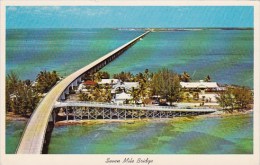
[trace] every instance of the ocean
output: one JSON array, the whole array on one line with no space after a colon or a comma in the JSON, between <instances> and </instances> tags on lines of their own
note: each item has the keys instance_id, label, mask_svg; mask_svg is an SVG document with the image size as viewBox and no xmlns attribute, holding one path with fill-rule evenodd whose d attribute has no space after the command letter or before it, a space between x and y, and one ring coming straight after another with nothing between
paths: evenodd
<instances>
[{"instance_id":1,"label":"ocean","mask_svg":"<svg viewBox=\"0 0 260 165\"><path fill-rule=\"evenodd\" d=\"M205 118L200 118L175 120L161 119L162 120L138 121L133 124L123 123L112 123L88 125L79 125L59 126L54 128L48 150L48 154L253 154L253 119L252 114L245 115L227 117Z\"/></svg>"},{"instance_id":2,"label":"ocean","mask_svg":"<svg viewBox=\"0 0 260 165\"><path fill-rule=\"evenodd\" d=\"M222 154L243 153L253 153L253 115L244 115L225 118L192 120L191 122L174 123L167 121L138 123L132 126L120 123L110 123L105 125L83 126L73 126L55 127L53 132L49 149L49 153L117 153L125 151L125 153L164 153L168 154L183 153L217 153ZM137 73L146 69L153 71L166 67L178 73L186 71L191 75L193 80L200 80L209 75L213 81L223 84L234 84L246 86L253 88L253 30L230 30L213 29L209 30L187 31L157 32L152 32L129 49L117 59L101 70L108 71L111 75L122 71ZM13 71L17 73L22 80L29 79L34 80L41 70L56 70L62 76L68 75L143 33L143 31L108 29L7 29L6 34L6 73ZM8 123L6 129L7 144L6 153L14 153L25 124L14 121ZM112 141L103 142L105 137L109 137ZM207 139L207 143L202 143L201 139ZM87 145L81 145L85 139ZM157 142L154 146L149 144ZM119 142L117 146L115 139ZM198 132L198 128L203 131ZM71 133L75 134L72 138Z\"/></svg>"}]
</instances>

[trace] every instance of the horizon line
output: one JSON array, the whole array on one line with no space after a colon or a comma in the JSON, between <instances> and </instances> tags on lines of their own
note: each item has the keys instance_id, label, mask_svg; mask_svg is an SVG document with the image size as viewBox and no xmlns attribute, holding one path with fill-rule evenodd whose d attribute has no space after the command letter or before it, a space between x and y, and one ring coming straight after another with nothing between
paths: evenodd
<instances>
[{"instance_id":1,"label":"horizon line","mask_svg":"<svg viewBox=\"0 0 260 165\"><path fill-rule=\"evenodd\" d=\"M254 29L254 27L21 27L7 28L6 26L6 30L19 29Z\"/></svg>"}]
</instances>

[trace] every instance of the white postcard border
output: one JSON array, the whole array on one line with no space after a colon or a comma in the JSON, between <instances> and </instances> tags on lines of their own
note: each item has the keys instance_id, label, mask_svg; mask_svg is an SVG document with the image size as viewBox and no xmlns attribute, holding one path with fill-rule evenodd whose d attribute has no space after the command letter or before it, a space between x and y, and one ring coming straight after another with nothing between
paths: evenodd
<instances>
[{"instance_id":1,"label":"white postcard border","mask_svg":"<svg viewBox=\"0 0 260 165\"><path fill-rule=\"evenodd\" d=\"M131 1L127 0L121 1L107 1L103 0L91 1L21 1L6 1L0 1L1 5L1 30L0 32L1 36L0 73L1 79L0 83L1 87L0 94L0 105L2 105L1 115L0 113L1 121L0 119L1 125L0 150L1 154L0 159L0 164L8 165L23 164L35 164L39 165L54 164L70 165L73 164L82 165L93 164L101 165L106 164L105 161L108 157L115 159L122 159L126 157L139 158L148 158L154 161L151 165L186 165L195 164L202 165L206 164L215 165L225 164L236 165L256 165L260 163L259 156L259 125L260 127L259 118L259 112L260 94L259 83L260 85L259 76L260 78L259 65L260 59L259 55L260 51L259 47L260 39L259 26L260 28L259 19L260 14L259 9L260 5L259 1L183 1ZM10 154L5 154L5 79L5 14L5 6L254 6L254 93L255 97L254 112L254 154L236 154L202 155L186 154L188 155L180 154L156 154L152 155L150 154L124 155L108 154L71 155L67 154L61 155L57 154L37 155L30 155L26 154L22 155Z\"/></svg>"}]
</instances>

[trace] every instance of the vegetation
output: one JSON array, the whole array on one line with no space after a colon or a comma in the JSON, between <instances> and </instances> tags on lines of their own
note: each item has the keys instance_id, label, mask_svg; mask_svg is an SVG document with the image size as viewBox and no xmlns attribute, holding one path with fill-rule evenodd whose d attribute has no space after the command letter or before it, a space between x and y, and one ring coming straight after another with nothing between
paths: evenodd
<instances>
[{"instance_id":1,"label":"vegetation","mask_svg":"<svg viewBox=\"0 0 260 165\"><path fill-rule=\"evenodd\" d=\"M20 80L17 75L13 72L12 72L6 76L6 111L8 112L12 112L26 117L30 116L30 115L36 107L40 99L40 98L34 88L31 84L29 80L23 81Z\"/></svg>"},{"instance_id":2,"label":"vegetation","mask_svg":"<svg viewBox=\"0 0 260 165\"><path fill-rule=\"evenodd\" d=\"M97 72L94 74L94 80L92 81L101 81L101 79L109 79L110 77L109 73L108 72L104 72L101 71Z\"/></svg>"},{"instance_id":3,"label":"vegetation","mask_svg":"<svg viewBox=\"0 0 260 165\"><path fill-rule=\"evenodd\" d=\"M211 77L209 75L205 77L204 81L207 82L211 82Z\"/></svg>"},{"instance_id":4,"label":"vegetation","mask_svg":"<svg viewBox=\"0 0 260 165\"><path fill-rule=\"evenodd\" d=\"M230 112L230 113L236 110L240 111L249 108L249 105L253 103L253 92L249 89L245 87L241 87L235 86L237 87L227 87L227 89L225 91L219 92L217 97L216 98L219 104L226 112Z\"/></svg>"},{"instance_id":5,"label":"vegetation","mask_svg":"<svg viewBox=\"0 0 260 165\"><path fill-rule=\"evenodd\" d=\"M175 73L167 69L163 68L153 75L151 83L152 85L152 93L155 95L159 95L166 99L166 100L170 102L171 106L173 102L178 100L180 96L180 88L181 90L180 82L178 74Z\"/></svg>"},{"instance_id":6,"label":"vegetation","mask_svg":"<svg viewBox=\"0 0 260 165\"><path fill-rule=\"evenodd\" d=\"M191 78L189 74L185 71L184 71L182 75L179 75L179 77L180 81L185 82L190 82L191 80Z\"/></svg>"},{"instance_id":7,"label":"vegetation","mask_svg":"<svg viewBox=\"0 0 260 165\"><path fill-rule=\"evenodd\" d=\"M107 72L103 71L99 71L93 74L91 73L85 73L83 79L85 80L89 80L97 82L101 80L102 79L108 79L110 78L110 74Z\"/></svg>"},{"instance_id":8,"label":"vegetation","mask_svg":"<svg viewBox=\"0 0 260 165\"><path fill-rule=\"evenodd\" d=\"M13 72L12 72L6 76L6 111L9 112L13 112L14 114L21 115L26 117L30 116L38 104L40 97L41 94L46 93L59 81L59 78L56 72L56 71L49 72L45 71L41 71L37 76L36 81L37 82L35 86L33 84L30 80L26 80L24 81L20 80L17 74Z\"/></svg>"},{"instance_id":9,"label":"vegetation","mask_svg":"<svg viewBox=\"0 0 260 165\"><path fill-rule=\"evenodd\" d=\"M122 71L122 72L118 74L114 74L113 77L113 78L118 79L119 79L124 82L132 82L134 77L132 73L128 72L126 72L126 73Z\"/></svg>"},{"instance_id":10,"label":"vegetation","mask_svg":"<svg viewBox=\"0 0 260 165\"><path fill-rule=\"evenodd\" d=\"M141 101L144 104L149 104L152 96L160 96L162 102L169 102L171 106L173 104L171 103L180 101L189 102L193 99L194 100L199 101L199 92L187 92L181 91L180 81L184 81L188 82L192 79L186 71L181 75L180 75L168 69L164 68L153 73L146 69L146 70L135 75L129 72L122 72L113 76L115 78L119 79L123 82L139 82L139 88L133 88L128 91L123 88L118 88L117 92L124 91L130 93L133 98L132 102L136 104ZM59 77L55 71L50 72L46 71L42 71L37 75L35 87L30 80L23 81L19 79L18 75L12 72L6 76L6 111L15 113L16 114L24 116L29 116L36 107L42 94L47 92L59 81ZM221 107L227 112L232 112L236 110L240 111L248 108L253 102L253 92L249 89L245 87L235 86L230 86L225 90L217 93L218 95L216 99ZM112 96L111 92L112 88L111 84L102 85L88 86L87 91L83 92L82 91L78 94L79 100L84 101L111 102ZM86 74L85 78L95 81L99 81L102 79L107 79L111 76L106 72L98 72L94 74ZM204 80L208 82L211 81L209 74Z\"/></svg>"},{"instance_id":11,"label":"vegetation","mask_svg":"<svg viewBox=\"0 0 260 165\"><path fill-rule=\"evenodd\" d=\"M85 93L81 92L79 95L79 100L82 101L87 101L104 102L110 102L112 98L111 91L111 89L109 89L105 87L106 88L101 88L100 86L96 86L91 89L91 92Z\"/></svg>"},{"instance_id":12,"label":"vegetation","mask_svg":"<svg viewBox=\"0 0 260 165\"><path fill-rule=\"evenodd\" d=\"M40 93L47 93L59 80L59 78L56 72L56 71L49 72L45 70L46 71L42 71L37 75L36 82L37 82L36 86L36 90Z\"/></svg>"},{"instance_id":13,"label":"vegetation","mask_svg":"<svg viewBox=\"0 0 260 165\"><path fill-rule=\"evenodd\" d=\"M91 101L92 100L91 96L87 93L80 93L79 96L80 101Z\"/></svg>"}]
</instances>

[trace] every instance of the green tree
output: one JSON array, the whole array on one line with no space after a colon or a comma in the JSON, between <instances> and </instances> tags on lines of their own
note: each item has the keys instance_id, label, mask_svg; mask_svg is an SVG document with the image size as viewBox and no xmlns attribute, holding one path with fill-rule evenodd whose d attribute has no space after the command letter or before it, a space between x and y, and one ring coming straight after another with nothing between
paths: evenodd
<instances>
[{"instance_id":1,"label":"green tree","mask_svg":"<svg viewBox=\"0 0 260 165\"><path fill-rule=\"evenodd\" d=\"M234 92L232 91L233 89L228 87L227 89L218 93L216 98L219 104L222 108L225 111L230 113L233 112L234 108L234 103L235 99L232 93Z\"/></svg>"},{"instance_id":2,"label":"green tree","mask_svg":"<svg viewBox=\"0 0 260 165\"><path fill-rule=\"evenodd\" d=\"M37 93L37 92L34 91L31 85L26 85L24 82L24 84L20 90L20 94L17 96L21 98L20 107L20 114L23 116L30 116L36 107L39 101L39 97Z\"/></svg>"},{"instance_id":3,"label":"green tree","mask_svg":"<svg viewBox=\"0 0 260 165\"><path fill-rule=\"evenodd\" d=\"M5 90L6 98L6 111L9 112L14 111L14 106L15 106L13 101L11 100L15 99L16 95L16 91L19 83L20 83L19 77L18 76L15 72L11 71L6 77L6 92Z\"/></svg>"},{"instance_id":4,"label":"green tree","mask_svg":"<svg viewBox=\"0 0 260 165\"><path fill-rule=\"evenodd\" d=\"M91 96L87 93L80 93L79 96L80 101L92 101L92 100Z\"/></svg>"},{"instance_id":5,"label":"green tree","mask_svg":"<svg viewBox=\"0 0 260 165\"><path fill-rule=\"evenodd\" d=\"M18 85L21 81L18 76L15 72L11 71L10 74L7 75L6 80L6 86L7 92L11 93L10 94L14 93L14 90L15 92Z\"/></svg>"},{"instance_id":6,"label":"green tree","mask_svg":"<svg viewBox=\"0 0 260 165\"><path fill-rule=\"evenodd\" d=\"M59 82L59 77L57 73L56 72L56 71L49 72L45 70L46 71L42 71L37 75L36 82L37 82L36 87L37 91L41 93L47 93L57 82L58 80Z\"/></svg>"},{"instance_id":7,"label":"green tree","mask_svg":"<svg viewBox=\"0 0 260 165\"><path fill-rule=\"evenodd\" d=\"M31 85L30 81L26 80L25 81L21 81L17 75L18 74L16 74L12 72L6 76L6 111L11 112L24 116L30 116L36 107L39 101L39 97L38 94Z\"/></svg>"},{"instance_id":8,"label":"green tree","mask_svg":"<svg viewBox=\"0 0 260 165\"><path fill-rule=\"evenodd\" d=\"M206 76L204 81L207 82L211 82L211 77L208 75Z\"/></svg>"},{"instance_id":9,"label":"green tree","mask_svg":"<svg viewBox=\"0 0 260 165\"><path fill-rule=\"evenodd\" d=\"M225 91L219 92L217 97L216 98L219 104L222 108L228 112L232 112L236 109L241 110L247 109L249 104L252 104L253 102L253 92L249 89L245 87L241 87L237 86L238 87L227 87L227 89Z\"/></svg>"},{"instance_id":10,"label":"green tree","mask_svg":"<svg viewBox=\"0 0 260 165\"><path fill-rule=\"evenodd\" d=\"M109 73L104 71L105 72L102 71L98 71L100 72L96 72L94 75L94 81L101 81L101 79L109 79L110 77Z\"/></svg>"},{"instance_id":11,"label":"green tree","mask_svg":"<svg viewBox=\"0 0 260 165\"><path fill-rule=\"evenodd\" d=\"M191 80L191 78L189 74L188 74L185 70L181 76L180 74L180 80L183 82L190 82Z\"/></svg>"},{"instance_id":12,"label":"green tree","mask_svg":"<svg viewBox=\"0 0 260 165\"><path fill-rule=\"evenodd\" d=\"M108 90L105 96L105 100L103 101L107 102L111 102L112 98L111 90Z\"/></svg>"},{"instance_id":13,"label":"green tree","mask_svg":"<svg viewBox=\"0 0 260 165\"><path fill-rule=\"evenodd\" d=\"M249 104L253 104L253 93L249 88L243 87L235 87L232 94L234 95L235 99L235 106L240 110L242 110L247 109Z\"/></svg>"},{"instance_id":14,"label":"green tree","mask_svg":"<svg viewBox=\"0 0 260 165\"><path fill-rule=\"evenodd\" d=\"M151 86L153 93L153 94L163 96L161 97L166 98L166 100L170 102L171 106L173 102L178 100L180 96L180 88L181 90L180 82L178 74L175 73L167 69L163 68L153 75L152 81L151 84L152 84Z\"/></svg>"},{"instance_id":15,"label":"green tree","mask_svg":"<svg viewBox=\"0 0 260 165\"><path fill-rule=\"evenodd\" d=\"M130 92L131 95L133 99L134 103L138 103L137 102L140 98L140 96L138 92L138 90L133 87L132 88Z\"/></svg>"},{"instance_id":16,"label":"green tree","mask_svg":"<svg viewBox=\"0 0 260 165\"><path fill-rule=\"evenodd\" d=\"M126 73L122 71L122 72L118 74L114 74L113 77L113 78L118 79L119 79L124 82L129 82L133 81L134 76L133 75L132 73L128 72Z\"/></svg>"}]
</instances>

